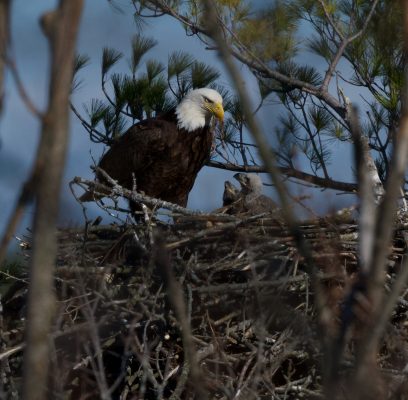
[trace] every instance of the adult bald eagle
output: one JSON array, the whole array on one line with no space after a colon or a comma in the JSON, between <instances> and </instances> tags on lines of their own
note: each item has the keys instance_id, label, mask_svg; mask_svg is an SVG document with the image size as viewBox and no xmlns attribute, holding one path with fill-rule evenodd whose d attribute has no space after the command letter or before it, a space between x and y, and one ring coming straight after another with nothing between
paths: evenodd
<instances>
[{"instance_id":1,"label":"adult bald eagle","mask_svg":"<svg viewBox=\"0 0 408 400\"><path fill-rule=\"evenodd\" d=\"M163 115L141 121L133 126L115 142L99 162L99 167L122 186L131 190L136 182L136 190L150 196L174 203L186 207L188 197L198 173L210 156L214 138L210 127L213 116L222 122L224 115L222 96L215 90L208 88L191 90L182 100L175 109ZM99 197L90 192L86 192L81 198L82 201L91 201ZM96 179L102 182L106 180L98 173ZM137 205L131 204L132 209L138 209Z\"/></svg>"}]
</instances>

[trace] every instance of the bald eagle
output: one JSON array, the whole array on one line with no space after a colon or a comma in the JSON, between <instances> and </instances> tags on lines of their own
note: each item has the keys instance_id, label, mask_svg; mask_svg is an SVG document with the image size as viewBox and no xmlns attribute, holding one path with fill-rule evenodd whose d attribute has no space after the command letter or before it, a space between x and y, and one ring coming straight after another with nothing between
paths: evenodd
<instances>
[{"instance_id":1,"label":"bald eagle","mask_svg":"<svg viewBox=\"0 0 408 400\"><path fill-rule=\"evenodd\" d=\"M214 135L211 129L211 121L214 117L222 122L224 117L223 100L221 95L215 90L208 88L191 90L182 100L175 109L163 115L144 120L134 125L124 134L116 140L108 151L100 160L99 167L122 186L131 190L136 183L136 190L150 196L174 203L186 207L188 197L198 173L210 156L213 144ZM87 191L81 198L81 201L91 201L101 197ZM96 173L97 181L106 182L100 174ZM140 208L136 205L131 203L131 209L136 210Z\"/></svg>"},{"instance_id":2,"label":"bald eagle","mask_svg":"<svg viewBox=\"0 0 408 400\"><path fill-rule=\"evenodd\" d=\"M227 181L224 182L223 203L223 207L229 206L234 203L238 200L240 196L240 192L238 188L234 186L231 182L227 180Z\"/></svg>"},{"instance_id":3,"label":"bald eagle","mask_svg":"<svg viewBox=\"0 0 408 400\"><path fill-rule=\"evenodd\" d=\"M238 173L233 176L240 183L241 189L240 196L242 200L242 211L254 215L262 213L270 213L276 210L278 206L271 198L267 196L262 194L263 188L262 182L260 177L255 174L250 174Z\"/></svg>"}]
</instances>

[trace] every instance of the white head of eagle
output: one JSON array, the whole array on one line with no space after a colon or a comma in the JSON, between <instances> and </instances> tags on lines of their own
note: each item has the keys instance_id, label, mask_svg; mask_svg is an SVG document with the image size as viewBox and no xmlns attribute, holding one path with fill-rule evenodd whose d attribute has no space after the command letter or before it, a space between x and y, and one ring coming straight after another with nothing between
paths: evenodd
<instances>
[{"instance_id":1,"label":"white head of eagle","mask_svg":"<svg viewBox=\"0 0 408 400\"><path fill-rule=\"evenodd\" d=\"M177 123L178 129L184 129L189 132L191 132L209 125L212 117L215 116L218 120L223 121L224 113L222 104L223 100L221 95L216 90L208 88L201 88L190 91L182 100L176 108Z\"/></svg>"}]
</instances>

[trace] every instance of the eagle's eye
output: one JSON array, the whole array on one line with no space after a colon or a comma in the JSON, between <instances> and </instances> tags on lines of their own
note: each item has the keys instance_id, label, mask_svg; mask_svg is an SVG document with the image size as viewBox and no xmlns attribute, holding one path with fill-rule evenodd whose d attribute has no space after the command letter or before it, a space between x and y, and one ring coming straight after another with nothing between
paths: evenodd
<instances>
[{"instance_id":1,"label":"eagle's eye","mask_svg":"<svg viewBox=\"0 0 408 400\"><path fill-rule=\"evenodd\" d=\"M207 97L205 96L203 96L205 102L211 103L215 103Z\"/></svg>"}]
</instances>

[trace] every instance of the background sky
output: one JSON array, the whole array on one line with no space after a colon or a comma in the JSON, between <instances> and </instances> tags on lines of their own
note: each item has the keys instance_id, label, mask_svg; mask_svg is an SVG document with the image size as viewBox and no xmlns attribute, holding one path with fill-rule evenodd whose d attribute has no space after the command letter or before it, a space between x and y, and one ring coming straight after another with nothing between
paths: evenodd
<instances>
[{"instance_id":1,"label":"background sky","mask_svg":"<svg viewBox=\"0 0 408 400\"><path fill-rule=\"evenodd\" d=\"M11 79L7 76L6 99L5 110L0 121L0 232L2 232L11 212L22 185L29 175L40 132L40 122L29 113L19 96ZM105 0L86 0L82 19L77 52L87 54L92 61L80 74L83 83L79 91L75 93L73 101L79 110L83 110L82 105L92 98L102 98L100 83L100 63L103 46L112 47L130 56L130 42L132 35L138 32L132 16L131 9L124 7L125 13L116 12ZM41 110L45 110L48 87L48 51L46 41L40 30L38 22L41 15L46 11L56 6L57 0L14 0L12 12L12 31L14 56L24 85L31 99ZM62 199L59 226L72 226L81 224L83 220L81 207L76 203L68 187L68 183L74 176L93 177L89 167L92 163L91 156L98 160L104 145L91 144L86 132L73 114L70 129L70 145L62 191ZM217 67L222 73L219 83L226 86L231 87L222 65L214 52L206 51L197 38L186 37L182 27L172 19L165 17L149 20L143 31L145 35L154 37L159 43L147 56L167 63L168 54L178 49L191 53L197 60L205 62ZM232 179L233 172L227 172L211 168L204 168L199 175L189 199L188 207L208 211L221 206L224 179ZM321 214L356 201L352 196L338 196L331 191L314 191L309 203L317 213ZM350 150L337 144L336 155L332 162L331 170L333 179L350 180ZM270 132L279 109L268 105L259 115L265 131ZM248 91L254 100L257 96L257 86L247 69L241 68ZM30 224L32 216L32 208L28 208L18 233L22 233ZM311 191L302 186L292 187L294 195L301 195ZM89 205L90 215L97 215L102 213L96 206ZM120 72L126 69L126 58L114 72ZM273 190L266 188L266 193L274 197ZM313 60L303 59L305 63Z\"/></svg>"}]
</instances>

